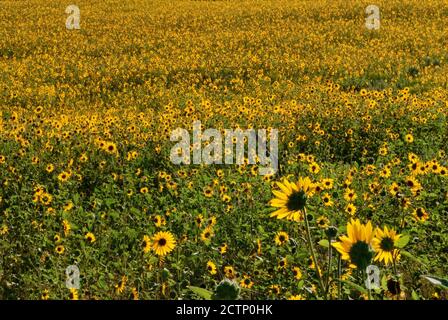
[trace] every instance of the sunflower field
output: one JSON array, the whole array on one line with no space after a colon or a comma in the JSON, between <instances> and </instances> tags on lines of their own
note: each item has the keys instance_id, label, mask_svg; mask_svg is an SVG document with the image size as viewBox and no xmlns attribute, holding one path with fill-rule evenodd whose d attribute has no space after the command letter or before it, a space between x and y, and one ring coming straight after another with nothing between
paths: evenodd
<instances>
[{"instance_id":1,"label":"sunflower field","mask_svg":"<svg viewBox=\"0 0 448 320\"><path fill-rule=\"evenodd\" d=\"M236 1L52 0L1 0L0 13L0 299L366 299L447 299L448 282L448 36L448 3L443 0L411 1L391 0ZM170 160L170 133L177 128L192 129L193 120L199 120L206 129L260 128L278 131L278 170L272 175L259 175L257 164L174 165ZM374 4L379 10L379 28L366 28L367 7ZM79 28L67 29L67 6L79 7ZM79 276L76 285L69 281Z\"/></svg>"}]
</instances>

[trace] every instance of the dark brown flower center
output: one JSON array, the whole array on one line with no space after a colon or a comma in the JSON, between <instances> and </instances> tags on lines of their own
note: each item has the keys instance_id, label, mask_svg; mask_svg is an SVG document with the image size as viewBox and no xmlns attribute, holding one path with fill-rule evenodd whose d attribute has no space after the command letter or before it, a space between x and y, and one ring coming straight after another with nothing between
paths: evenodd
<instances>
[{"instance_id":1,"label":"dark brown flower center","mask_svg":"<svg viewBox=\"0 0 448 320\"><path fill-rule=\"evenodd\" d=\"M385 251L392 251L394 248L394 242L390 237L386 237L382 239L380 245L381 249Z\"/></svg>"},{"instance_id":2,"label":"dark brown flower center","mask_svg":"<svg viewBox=\"0 0 448 320\"><path fill-rule=\"evenodd\" d=\"M287 204L287 209L290 211L296 211L303 210L306 204L307 198L305 192L301 190L302 191L295 191L289 196Z\"/></svg>"}]
</instances>

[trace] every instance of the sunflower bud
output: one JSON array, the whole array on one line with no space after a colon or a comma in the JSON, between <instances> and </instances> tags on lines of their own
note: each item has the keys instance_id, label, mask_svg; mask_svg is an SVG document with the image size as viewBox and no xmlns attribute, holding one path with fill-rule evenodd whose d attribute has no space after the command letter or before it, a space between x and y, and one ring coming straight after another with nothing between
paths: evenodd
<instances>
[{"instance_id":1,"label":"sunflower bud","mask_svg":"<svg viewBox=\"0 0 448 320\"><path fill-rule=\"evenodd\" d=\"M214 300L234 300L238 299L240 291L240 290L239 286L235 282L228 279L225 279L219 283L214 292L213 297Z\"/></svg>"}]
</instances>

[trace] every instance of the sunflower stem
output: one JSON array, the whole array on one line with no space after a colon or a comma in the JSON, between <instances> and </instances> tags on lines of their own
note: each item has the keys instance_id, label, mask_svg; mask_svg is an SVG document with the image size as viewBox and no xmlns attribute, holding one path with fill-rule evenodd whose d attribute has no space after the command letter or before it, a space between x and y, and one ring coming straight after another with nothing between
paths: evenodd
<instances>
[{"instance_id":1,"label":"sunflower stem","mask_svg":"<svg viewBox=\"0 0 448 320\"><path fill-rule=\"evenodd\" d=\"M341 255L338 255L338 280L339 278L338 285L338 300L341 300L342 282L340 281L341 279L341 263L342 265L341 259Z\"/></svg>"},{"instance_id":2,"label":"sunflower stem","mask_svg":"<svg viewBox=\"0 0 448 320\"><path fill-rule=\"evenodd\" d=\"M395 275L398 279L398 274L396 266L395 257L395 256L393 253L392 256L393 270Z\"/></svg>"},{"instance_id":3,"label":"sunflower stem","mask_svg":"<svg viewBox=\"0 0 448 320\"><path fill-rule=\"evenodd\" d=\"M309 245L312 257L319 283L321 289L326 299L326 292L325 287L323 283L316 257L312 240L311 235L308 219L307 215L306 208L304 208L304 218L305 222L306 230L307 241Z\"/></svg>"},{"instance_id":4,"label":"sunflower stem","mask_svg":"<svg viewBox=\"0 0 448 320\"><path fill-rule=\"evenodd\" d=\"M330 274L331 270L332 258L331 237L328 237L329 246L328 249L328 262L326 278L326 290L325 297L328 294L330 285Z\"/></svg>"}]
</instances>

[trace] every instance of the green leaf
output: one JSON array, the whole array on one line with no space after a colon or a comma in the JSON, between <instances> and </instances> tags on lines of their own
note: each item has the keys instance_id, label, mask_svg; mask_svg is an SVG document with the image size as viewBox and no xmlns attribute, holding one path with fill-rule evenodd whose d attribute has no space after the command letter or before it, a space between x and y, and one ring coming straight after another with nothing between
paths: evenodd
<instances>
[{"instance_id":1,"label":"green leaf","mask_svg":"<svg viewBox=\"0 0 448 320\"><path fill-rule=\"evenodd\" d=\"M404 235L398 239L395 243L395 246L398 248L404 248L406 246L410 239L410 236L408 235Z\"/></svg>"},{"instance_id":2,"label":"green leaf","mask_svg":"<svg viewBox=\"0 0 448 320\"><path fill-rule=\"evenodd\" d=\"M325 248L329 248L329 241L327 239L323 239L319 241L318 244L323 247Z\"/></svg>"},{"instance_id":3,"label":"green leaf","mask_svg":"<svg viewBox=\"0 0 448 320\"><path fill-rule=\"evenodd\" d=\"M440 286L446 289L448 289L448 280L446 279L441 278L433 276L425 275L421 276L426 279L430 282L435 285Z\"/></svg>"},{"instance_id":4,"label":"green leaf","mask_svg":"<svg viewBox=\"0 0 448 320\"><path fill-rule=\"evenodd\" d=\"M189 289L194 293L200 297L206 300L211 300L212 294L212 292L208 290L199 287L193 286L188 286Z\"/></svg>"},{"instance_id":5,"label":"green leaf","mask_svg":"<svg viewBox=\"0 0 448 320\"><path fill-rule=\"evenodd\" d=\"M359 285L347 280L342 280L336 279L342 283L346 284L354 289L355 289L360 292L366 294L368 293L367 289Z\"/></svg>"},{"instance_id":6,"label":"green leaf","mask_svg":"<svg viewBox=\"0 0 448 320\"><path fill-rule=\"evenodd\" d=\"M412 299L415 300L420 300L420 298L417 293L413 290L411 294L412 295Z\"/></svg>"},{"instance_id":7,"label":"green leaf","mask_svg":"<svg viewBox=\"0 0 448 320\"><path fill-rule=\"evenodd\" d=\"M402 255L420 264L425 265L425 263L424 263L419 259L407 251L403 250L401 250L400 253Z\"/></svg>"}]
</instances>

